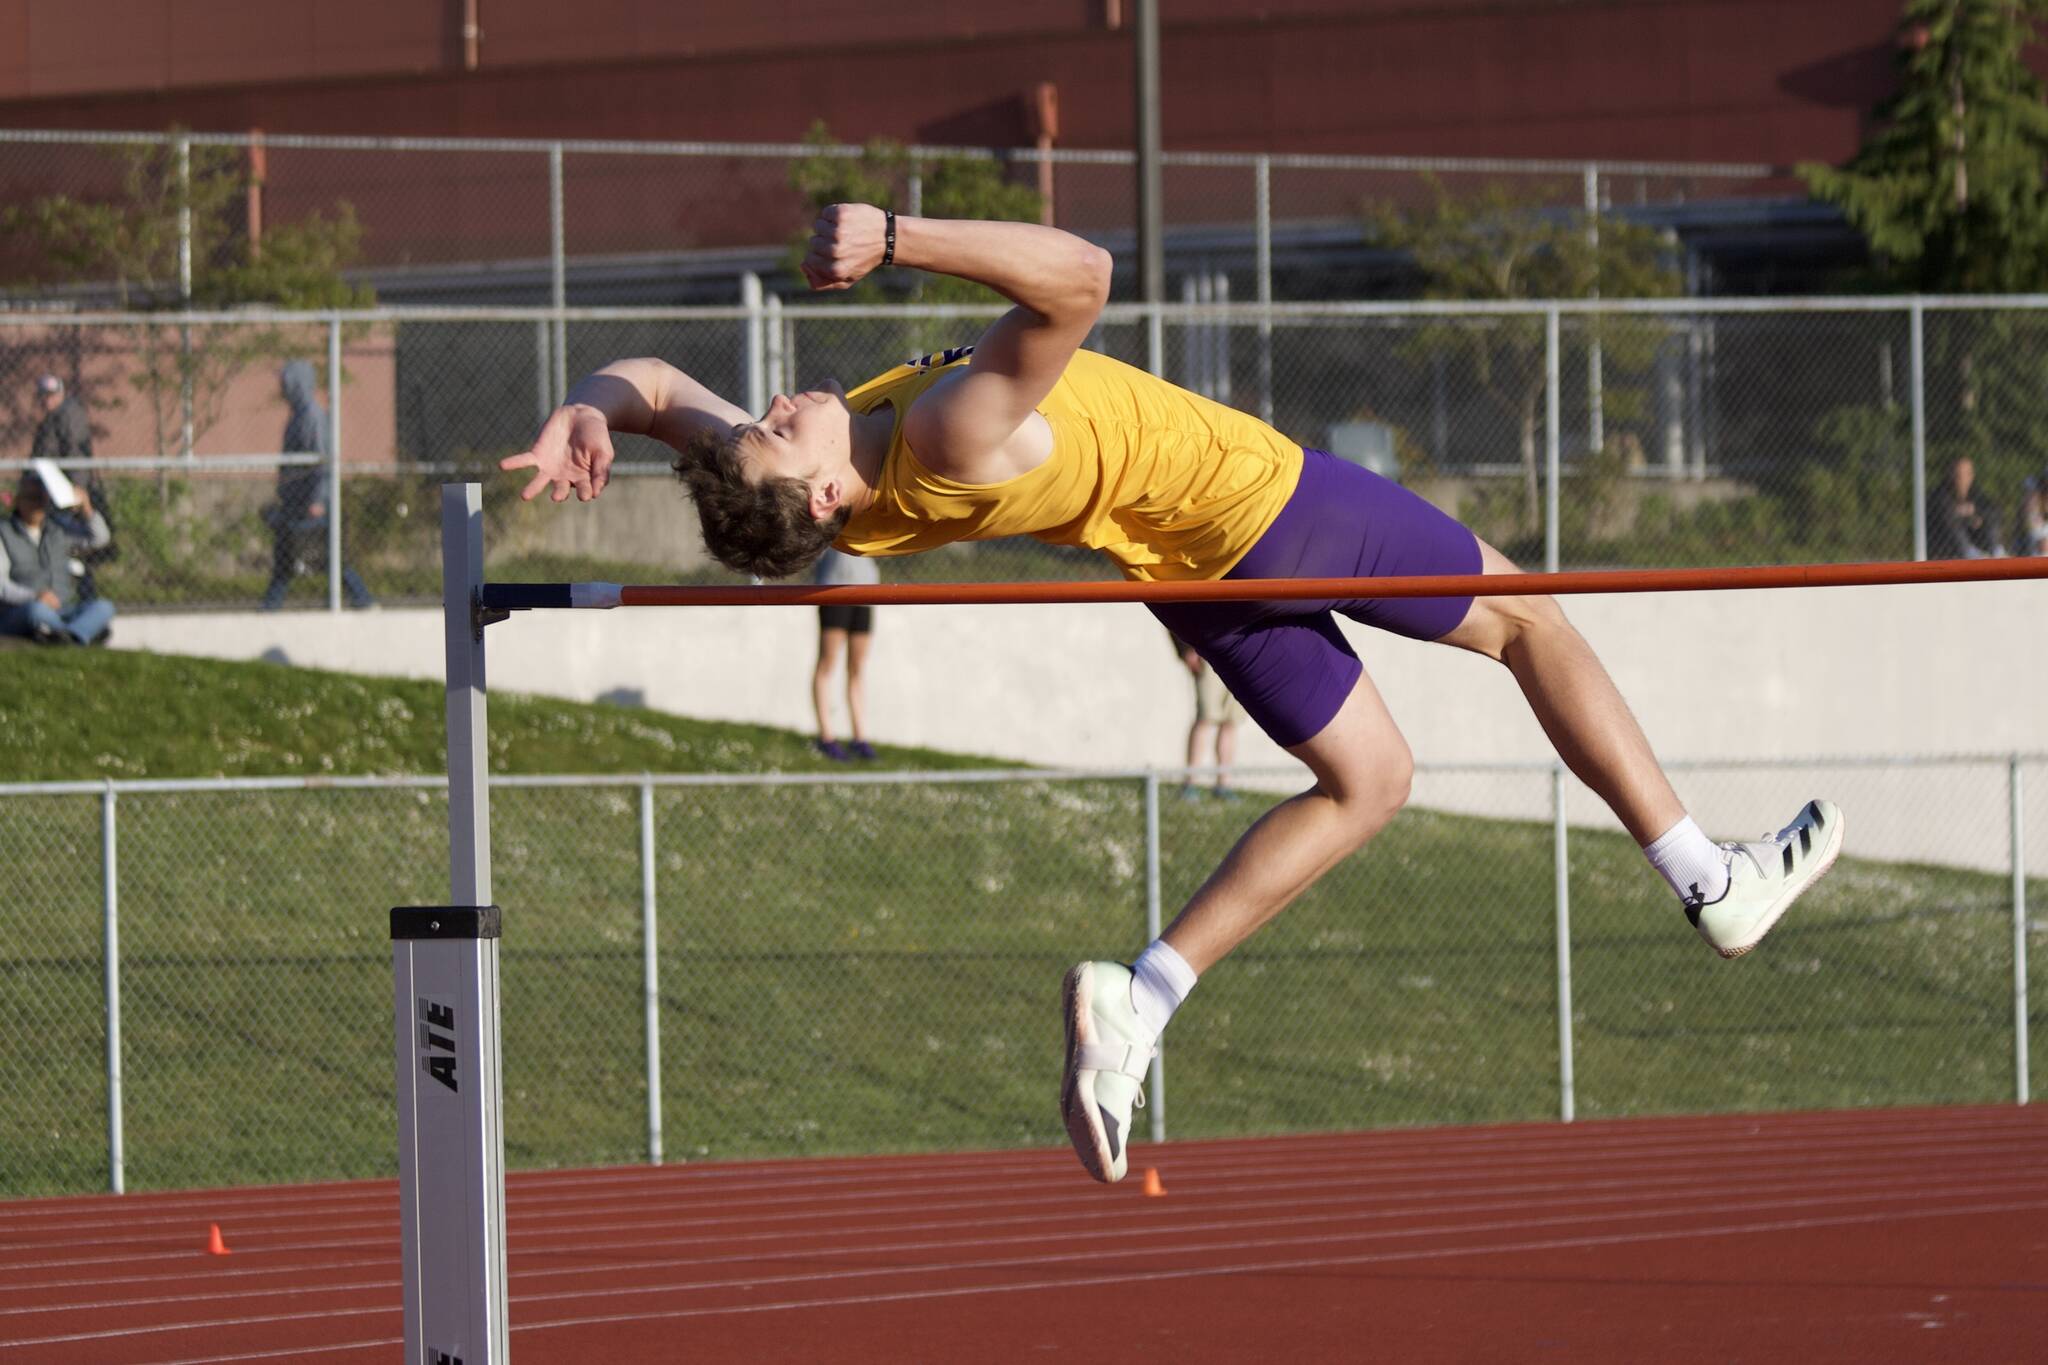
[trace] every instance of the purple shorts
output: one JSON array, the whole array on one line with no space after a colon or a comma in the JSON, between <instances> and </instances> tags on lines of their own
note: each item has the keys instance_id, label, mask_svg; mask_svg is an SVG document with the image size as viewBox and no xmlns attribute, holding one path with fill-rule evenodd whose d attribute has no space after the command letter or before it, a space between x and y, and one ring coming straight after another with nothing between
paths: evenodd
<instances>
[{"instance_id":1,"label":"purple shorts","mask_svg":"<svg viewBox=\"0 0 2048 1365\"><path fill-rule=\"evenodd\" d=\"M1314 738L1334 717L1363 672L1361 662L1336 625L1333 613L1419 640L1435 640L1459 626L1471 606L1471 597L1152 604L1151 609L1173 634L1195 648L1258 724L1277 743L1287 748ZM1227 579L1353 577L1479 573L1480 545L1472 532L1416 494L1357 465L1316 449L1307 449L1300 483L1279 515Z\"/></svg>"}]
</instances>

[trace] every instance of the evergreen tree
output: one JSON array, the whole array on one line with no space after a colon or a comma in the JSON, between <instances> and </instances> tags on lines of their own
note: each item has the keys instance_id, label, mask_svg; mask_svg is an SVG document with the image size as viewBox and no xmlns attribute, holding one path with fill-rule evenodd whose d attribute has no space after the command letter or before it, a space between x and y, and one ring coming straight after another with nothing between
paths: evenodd
<instances>
[{"instance_id":1,"label":"evergreen tree","mask_svg":"<svg viewBox=\"0 0 2048 1365\"><path fill-rule=\"evenodd\" d=\"M1866 238L1888 286L1923 292L2026 292L2048 287L2048 109L2041 82L2023 62L2023 49L2037 38L2048 0L1907 0L1899 34L1899 89L1875 109L1876 126L1846 167L1805 164L1799 170L1815 197L1835 205Z\"/></svg>"},{"instance_id":2,"label":"evergreen tree","mask_svg":"<svg viewBox=\"0 0 2048 1365\"><path fill-rule=\"evenodd\" d=\"M1803 166L1801 172L1815 196L1838 206L1871 246L1879 287L1928 293L2014 293L2048 291L2048 101L2022 54L2040 35L2048 0L1907 0L1898 33L1899 89L1874 110L1874 128L1845 167ZM1954 459L1967 455L1977 461L1981 499L2006 512L2022 480L2048 468L2048 314L2013 310L1929 313L1926 322L1926 377L1929 480L1941 479ZM1904 469L1903 432L1881 440L1882 426L1836 414L1819 433L1843 452L1844 470Z\"/></svg>"}]
</instances>

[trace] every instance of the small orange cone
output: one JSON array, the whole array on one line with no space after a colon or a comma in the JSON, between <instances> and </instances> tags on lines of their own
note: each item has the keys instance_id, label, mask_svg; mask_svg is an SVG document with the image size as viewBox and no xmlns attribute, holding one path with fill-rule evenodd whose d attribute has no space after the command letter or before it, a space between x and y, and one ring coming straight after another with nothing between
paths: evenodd
<instances>
[{"instance_id":1,"label":"small orange cone","mask_svg":"<svg viewBox=\"0 0 2048 1365\"><path fill-rule=\"evenodd\" d=\"M232 1254L229 1248L225 1246L218 1224L210 1224L207 1245L205 1250L207 1254L221 1256Z\"/></svg>"},{"instance_id":2,"label":"small orange cone","mask_svg":"<svg viewBox=\"0 0 2048 1365\"><path fill-rule=\"evenodd\" d=\"M1147 1167L1144 1172L1142 1194L1148 1197L1160 1197L1166 1194L1158 1172L1155 1168Z\"/></svg>"}]
</instances>

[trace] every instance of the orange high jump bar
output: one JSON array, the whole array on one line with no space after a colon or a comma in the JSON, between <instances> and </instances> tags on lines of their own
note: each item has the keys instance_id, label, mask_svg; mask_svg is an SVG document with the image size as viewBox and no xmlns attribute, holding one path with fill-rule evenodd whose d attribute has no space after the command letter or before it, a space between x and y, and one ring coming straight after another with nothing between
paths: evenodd
<instances>
[{"instance_id":1,"label":"orange high jump bar","mask_svg":"<svg viewBox=\"0 0 2048 1365\"><path fill-rule=\"evenodd\" d=\"M602 583L486 583L478 603L485 612L629 606L720 606L927 605L1379 599L1403 597L1553 595L1892 585L2048 578L2048 557L1684 569L1339 578L1211 580L1166 582L1109 581L898 584L824 587L808 585L649 586Z\"/></svg>"}]
</instances>

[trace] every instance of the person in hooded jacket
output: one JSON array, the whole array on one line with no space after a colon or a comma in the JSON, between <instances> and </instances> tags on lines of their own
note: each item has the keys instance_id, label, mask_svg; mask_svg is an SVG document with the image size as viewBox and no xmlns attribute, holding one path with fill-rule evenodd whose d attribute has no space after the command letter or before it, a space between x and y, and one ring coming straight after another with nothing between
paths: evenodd
<instances>
[{"instance_id":1,"label":"person in hooded jacket","mask_svg":"<svg viewBox=\"0 0 2048 1365\"><path fill-rule=\"evenodd\" d=\"M286 465L279 469L276 499L262 513L274 534L272 575L262 605L266 611L282 607L294 576L325 555L332 494L327 462L318 465ZM326 413L319 403L317 379L313 366L305 360L292 360L280 370L280 393L291 410L279 448L283 454L313 454L325 457L331 454L331 430ZM341 573L344 592L351 607L366 608L375 602L360 576L344 562Z\"/></svg>"}]
</instances>

